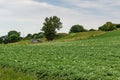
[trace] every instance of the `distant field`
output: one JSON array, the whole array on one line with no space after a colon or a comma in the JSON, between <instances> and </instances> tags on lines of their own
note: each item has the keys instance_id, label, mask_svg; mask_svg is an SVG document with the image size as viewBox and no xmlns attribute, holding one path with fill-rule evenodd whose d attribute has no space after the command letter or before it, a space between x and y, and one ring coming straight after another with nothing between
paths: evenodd
<instances>
[{"instance_id":1,"label":"distant field","mask_svg":"<svg viewBox=\"0 0 120 80\"><path fill-rule=\"evenodd\" d=\"M96 37L95 36L91 38L83 40L72 41L68 42L51 42L39 44L16 44L0 45L0 65L6 67L11 67L15 69L16 70L20 70L24 72L32 73L36 73L40 80L119 80L120 78L120 31L118 30L116 31L112 31Z\"/></svg>"}]
</instances>

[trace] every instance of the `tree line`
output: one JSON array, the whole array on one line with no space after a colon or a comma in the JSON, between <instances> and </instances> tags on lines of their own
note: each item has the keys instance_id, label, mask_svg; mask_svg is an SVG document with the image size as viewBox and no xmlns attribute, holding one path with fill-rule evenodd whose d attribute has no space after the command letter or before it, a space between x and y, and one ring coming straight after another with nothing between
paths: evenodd
<instances>
[{"instance_id":1,"label":"tree line","mask_svg":"<svg viewBox=\"0 0 120 80\"><path fill-rule=\"evenodd\" d=\"M14 30L13 31L9 31L7 35L5 36L1 36L0 39L0 43L4 43L4 44L16 42L21 40L25 40L23 39L28 40L33 39L37 39L45 37L47 41L50 41L54 39L57 33L57 30L60 30L63 26L62 27L62 22L61 22L59 17L55 16L50 16L52 17L46 17L45 19L45 23L44 21L43 26L41 30L42 32L37 33L33 34L30 34L30 33L25 37L24 38L20 36L21 34L21 33ZM120 28L120 24L114 24L111 22L106 22L106 23L98 28L98 30L105 31L110 31L114 30L118 28ZM74 25L70 28L69 33L73 33L84 32L91 31L95 31L97 30L93 29L88 30L84 28L84 26L77 24L75 25Z\"/></svg>"}]
</instances>

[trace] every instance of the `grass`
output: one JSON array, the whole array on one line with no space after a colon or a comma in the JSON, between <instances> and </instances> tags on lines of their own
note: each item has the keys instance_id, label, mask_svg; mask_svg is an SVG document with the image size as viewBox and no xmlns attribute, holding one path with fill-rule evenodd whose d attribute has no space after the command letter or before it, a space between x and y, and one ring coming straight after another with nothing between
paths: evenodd
<instances>
[{"instance_id":1,"label":"grass","mask_svg":"<svg viewBox=\"0 0 120 80\"><path fill-rule=\"evenodd\" d=\"M37 80L37 77L35 75L31 75L25 74L21 72L16 72L11 68L4 68L0 67L0 80Z\"/></svg>"},{"instance_id":2,"label":"grass","mask_svg":"<svg viewBox=\"0 0 120 80\"><path fill-rule=\"evenodd\" d=\"M58 33L55 37L55 39L51 42L61 42L74 41L78 40L87 39L93 37L91 38L107 33L103 31L89 31L87 32L73 33L68 34L66 33ZM11 44L30 44L30 40L21 40L21 41L14 43ZM45 38L41 38L42 42L45 43L47 42Z\"/></svg>"},{"instance_id":3,"label":"grass","mask_svg":"<svg viewBox=\"0 0 120 80\"><path fill-rule=\"evenodd\" d=\"M55 41L73 41L77 40L86 39L91 37L95 37L106 33L102 31L90 31L88 32L83 32L77 33L63 34L58 34L58 36Z\"/></svg>"},{"instance_id":4,"label":"grass","mask_svg":"<svg viewBox=\"0 0 120 80\"><path fill-rule=\"evenodd\" d=\"M102 35L87 39L83 40L72 41L68 42L56 42L37 44L17 44L1 45L0 48L0 65L6 67L11 67L15 69L16 70L18 70L29 73L35 73L38 77L41 80L119 80L120 78L120 35L119 37L120 31L118 30L116 31L114 31L106 33Z\"/></svg>"}]
</instances>

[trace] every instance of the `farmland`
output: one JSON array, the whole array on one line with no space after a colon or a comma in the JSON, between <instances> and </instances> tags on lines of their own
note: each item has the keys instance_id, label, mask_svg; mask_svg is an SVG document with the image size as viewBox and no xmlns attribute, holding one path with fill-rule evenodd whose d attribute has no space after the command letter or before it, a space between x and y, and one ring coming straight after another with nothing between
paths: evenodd
<instances>
[{"instance_id":1,"label":"farmland","mask_svg":"<svg viewBox=\"0 0 120 80\"><path fill-rule=\"evenodd\" d=\"M36 73L36 74L40 80L119 80L120 78L120 35L119 37L120 31L118 30L116 31L114 31L106 33L102 35L83 40L72 41L68 42L55 42L49 43L51 42L39 44L16 44L0 45L0 65L3 67L8 67L12 68L16 71L20 71L19 70L26 73Z\"/></svg>"}]
</instances>

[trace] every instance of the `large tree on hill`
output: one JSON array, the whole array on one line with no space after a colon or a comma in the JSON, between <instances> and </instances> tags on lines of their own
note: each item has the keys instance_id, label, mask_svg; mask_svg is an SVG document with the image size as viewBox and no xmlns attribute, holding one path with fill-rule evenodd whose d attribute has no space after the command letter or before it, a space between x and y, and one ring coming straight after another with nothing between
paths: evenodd
<instances>
[{"instance_id":1,"label":"large tree on hill","mask_svg":"<svg viewBox=\"0 0 120 80\"><path fill-rule=\"evenodd\" d=\"M45 18L45 22L43 24L42 31L44 31L44 34L47 40L50 41L48 40L53 40L54 39L56 34L56 30L60 30L62 28L62 24L60 20L61 19L56 16L54 16L50 17L49 18L47 17Z\"/></svg>"},{"instance_id":2,"label":"large tree on hill","mask_svg":"<svg viewBox=\"0 0 120 80\"><path fill-rule=\"evenodd\" d=\"M82 25L73 25L70 30L70 33L73 33L84 32L87 30L85 29L84 28Z\"/></svg>"}]
</instances>

